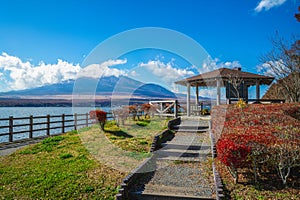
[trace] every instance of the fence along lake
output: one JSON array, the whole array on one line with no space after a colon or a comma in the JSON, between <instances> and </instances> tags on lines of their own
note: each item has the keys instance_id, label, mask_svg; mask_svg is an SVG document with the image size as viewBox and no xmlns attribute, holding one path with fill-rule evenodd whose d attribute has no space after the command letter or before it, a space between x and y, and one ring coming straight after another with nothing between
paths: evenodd
<instances>
[{"instance_id":1,"label":"fence along lake","mask_svg":"<svg viewBox=\"0 0 300 200\"><path fill-rule=\"evenodd\" d=\"M14 118L28 118L31 116L35 117L51 115L49 116L57 116L65 114L66 115L73 115L75 111L78 114L82 114L89 113L89 111L95 109L91 107L77 107L73 111L73 107L0 107L0 119L6 119L8 120L0 120L0 126L9 126L9 122L8 118L11 116ZM13 141L24 139L29 137L29 133L21 133L13 135ZM29 125L25 126L14 127L13 130L15 132L28 131L31 127ZM14 125L24 124L28 124L30 123L29 119L19 119L14 121ZM44 131L33 131L33 137L45 136L47 131L43 130ZM0 143L9 142L9 135L0 136ZM38 118L34 119L34 123L46 123L47 118ZM39 125L34 125L32 129L45 129L47 124L41 124ZM4 133L8 133L10 128L6 128L0 128L0 135ZM51 134L58 134L62 132L60 128L51 130ZM66 122L65 125L68 126L74 125L74 121ZM74 127L66 127L65 132L69 131L74 130ZM58 121L62 120L58 116L57 119L52 119ZM109 108L102 108L104 110L108 112ZM61 126L58 122L56 126Z\"/></svg>"}]
</instances>

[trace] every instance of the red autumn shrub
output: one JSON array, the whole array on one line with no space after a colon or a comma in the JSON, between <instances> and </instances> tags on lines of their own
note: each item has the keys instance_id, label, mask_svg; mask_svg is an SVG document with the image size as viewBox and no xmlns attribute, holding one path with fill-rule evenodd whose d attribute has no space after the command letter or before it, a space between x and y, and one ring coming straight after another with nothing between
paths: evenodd
<instances>
[{"instance_id":1,"label":"red autumn shrub","mask_svg":"<svg viewBox=\"0 0 300 200\"><path fill-rule=\"evenodd\" d=\"M138 111L137 105L131 105L125 108L126 109L127 109L129 114L132 115L132 119L135 120L136 120L136 118Z\"/></svg>"},{"instance_id":2,"label":"red autumn shrub","mask_svg":"<svg viewBox=\"0 0 300 200\"><path fill-rule=\"evenodd\" d=\"M233 105L225 105L214 107L212 111L212 131L217 141L216 145L217 149L218 157L226 166L236 168L248 166L252 165L254 174L256 169L263 165L276 167L285 185L290 169L296 166L300 166L300 120L299 122L300 103L286 103L284 104L272 104L266 105L258 104L248 105L244 108L238 108Z\"/></svg>"},{"instance_id":3,"label":"red autumn shrub","mask_svg":"<svg viewBox=\"0 0 300 200\"><path fill-rule=\"evenodd\" d=\"M147 118L151 117L149 115L151 107L152 107L151 104L147 103L141 105L141 110L144 112L145 118L149 117Z\"/></svg>"},{"instance_id":4,"label":"red autumn shrub","mask_svg":"<svg viewBox=\"0 0 300 200\"><path fill-rule=\"evenodd\" d=\"M99 110L92 110L91 112L90 110L89 116L90 114L90 118L96 120L96 123L97 121L100 125L102 129L103 130L104 130L104 126L107 119L107 115L106 117L107 113L105 111Z\"/></svg>"},{"instance_id":5,"label":"red autumn shrub","mask_svg":"<svg viewBox=\"0 0 300 200\"><path fill-rule=\"evenodd\" d=\"M221 138L216 144L218 155L219 160L225 164L226 166L234 168L239 168L247 166L248 162L248 158L250 151L250 147L249 147L244 144L239 144L232 140L227 138Z\"/></svg>"}]
</instances>

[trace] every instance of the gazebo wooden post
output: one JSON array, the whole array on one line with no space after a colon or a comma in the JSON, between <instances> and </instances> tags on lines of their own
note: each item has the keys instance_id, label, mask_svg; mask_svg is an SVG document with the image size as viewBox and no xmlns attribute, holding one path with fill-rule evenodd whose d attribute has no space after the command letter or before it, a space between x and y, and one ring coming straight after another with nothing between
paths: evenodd
<instances>
[{"instance_id":1,"label":"gazebo wooden post","mask_svg":"<svg viewBox=\"0 0 300 200\"><path fill-rule=\"evenodd\" d=\"M219 105L220 105L220 100L221 99L220 95L221 97L220 92L220 88L221 82L220 84L220 80L218 77L217 82L217 99L215 100L217 100L216 104Z\"/></svg>"},{"instance_id":2,"label":"gazebo wooden post","mask_svg":"<svg viewBox=\"0 0 300 200\"><path fill-rule=\"evenodd\" d=\"M191 111L190 107L191 109L190 104L190 87L191 87L190 83L187 83L187 116L190 116L190 109Z\"/></svg>"},{"instance_id":3,"label":"gazebo wooden post","mask_svg":"<svg viewBox=\"0 0 300 200\"><path fill-rule=\"evenodd\" d=\"M196 106L198 109L199 101L199 87L197 83L196 85Z\"/></svg>"},{"instance_id":4,"label":"gazebo wooden post","mask_svg":"<svg viewBox=\"0 0 300 200\"><path fill-rule=\"evenodd\" d=\"M259 100L260 98L260 81L258 80L256 80L256 99Z\"/></svg>"}]
</instances>

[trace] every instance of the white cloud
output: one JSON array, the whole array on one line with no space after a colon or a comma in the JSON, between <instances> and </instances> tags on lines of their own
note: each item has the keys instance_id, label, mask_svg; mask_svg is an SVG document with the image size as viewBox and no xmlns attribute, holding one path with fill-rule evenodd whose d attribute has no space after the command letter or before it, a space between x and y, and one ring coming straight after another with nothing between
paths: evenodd
<instances>
[{"instance_id":1,"label":"white cloud","mask_svg":"<svg viewBox=\"0 0 300 200\"><path fill-rule=\"evenodd\" d=\"M275 77L279 75L279 74L274 73L274 71L271 66L273 66L273 68L280 69L283 71L289 72L289 69L284 65L282 60L277 60L279 61L269 61L257 66L257 71L262 73L267 76L273 76ZM285 74L283 73L282 75L284 76Z\"/></svg>"},{"instance_id":2,"label":"white cloud","mask_svg":"<svg viewBox=\"0 0 300 200\"><path fill-rule=\"evenodd\" d=\"M110 68L113 66L125 64L127 63L127 60L125 59L123 60L120 59L116 60L109 60L104 62L100 64L92 64L84 68L78 73L78 77L86 77L97 78L109 76L114 76L118 77L122 75L126 75L126 71L115 68Z\"/></svg>"},{"instance_id":3,"label":"white cloud","mask_svg":"<svg viewBox=\"0 0 300 200\"><path fill-rule=\"evenodd\" d=\"M261 0L258 4L256 8L255 9L254 8L255 12L260 12L264 10L267 11L272 8L278 6L279 6L286 2L286 0Z\"/></svg>"},{"instance_id":4,"label":"white cloud","mask_svg":"<svg viewBox=\"0 0 300 200\"><path fill-rule=\"evenodd\" d=\"M203 73L214 70L221 68L231 68L242 67L239 61L235 61L229 62L230 61L224 62L222 62L217 58L212 59L211 57L207 57L207 59L205 59L202 65L202 68L199 68L198 71L199 73Z\"/></svg>"},{"instance_id":5,"label":"white cloud","mask_svg":"<svg viewBox=\"0 0 300 200\"><path fill-rule=\"evenodd\" d=\"M194 72L196 68L195 66L191 66L187 68L181 69L174 66L175 65L173 61L166 63L163 62L159 60L152 60L145 63L141 63L137 66L141 69L141 68L145 68L147 71L143 71L138 70L139 72L148 73L147 76L150 77L151 73L157 77L161 80L166 83L166 85L170 86L172 91L175 92L183 92L181 88L179 91L179 87L174 82L185 78L188 77L196 75ZM222 62L217 58L211 59L213 58L209 57L203 62L202 68L198 69L198 73L203 73L217 69L226 67L228 68L241 67L241 65L238 61L226 62ZM212 95L214 91L208 90L202 90L202 92L204 92L199 95L206 96L210 96ZM136 71L134 71L135 75ZM131 75L133 75L132 72Z\"/></svg>"},{"instance_id":6,"label":"white cloud","mask_svg":"<svg viewBox=\"0 0 300 200\"><path fill-rule=\"evenodd\" d=\"M168 85L171 86L171 90L176 93L178 90L177 86L174 82L189 76L191 76L195 75L194 72L187 69L182 69L174 67L174 63L172 59L171 62L165 63L159 60L155 60L153 61L151 60L146 63L139 63L138 67L147 69L152 74L160 79Z\"/></svg>"},{"instance_id":7,"label":"white cloud","mask_svg":"<svg viewBox=\"0 0 300 200\"><path fill-rule=\"evenodd\" d=\"M130 75L134 77L138 76L139 74L134 70L130 72Z\"/></svg>"},{"instance_id":8,"label":"white cloud","mask_svg":"<svg viewBox=\"0 0 300 200\"><path fill-rule=\"evenodd\" d=\"M171 62L165 63L162 62L158 60L154 60L156 61L148 61L148 63L141 63L140 62L139 67L143 67L147 69L153 73L155 75L160 78L161 78L167 82L173 82L176 80L182 79L183 78L187 76L191 76L194 75L194 72L186 69L181 69L175 68Z\"/></svg>"},{"instance_id":9,"label":"white cloud","mask_svg":"<svg viewBox=\"0 0 300 200\"><path fill-rule=\"evenodd\" d=\"M104 62L100 64L94 64L82 69L79 64L73 65L75 64L69 62L58 59L57 63L53 64L45 64L43 61L36 65L33 64L29 61L23 61L18 57L9 55L3 52L0 56L0 80L4 83L0 89L1 92L5 91L26 89L31 88L43 86L49 84L61 83L61 82L73 79L82 76L96 78L103 76L117 76L124 75L125 71L109 67L121 64L125 64L128 60L109 60Z\"/></svg>"},{"instance_id":10,"label":"white cloud","mask_svg":"<svg viewBox=\"0 0 300 200\"><path fill-rule=\"evenodd\" d=\"M75 65L59 59L56 64L46 64L42 62L35 66L28 61L24 62L19 58L14 56L11 56L6 53L2 53L0 56L0 73L2 74L1 78L4 79L7 84L5 91L13 90L17 90L30 88L42 86L48 84L58 83L63 81L76 78L76 73L80 70L80 66L77 64Z\"/></svg>"},{"instance_id":11,"label":"white cloud","mask_svg":"<svg viewBox=\"0 0 300 200\"><path fill-rule=\"evenodd\" d=\"M211 89L201 88L199 91L199 96L206 97L215 98L217 94L217 93L216 89Z\"/></svg>"},{"instance_id":12,"label":"white cloud","mask_svg":"<svg viewBox=\"0 0 300 200\"><path fill-rule=\"evenodd\" d=\"M223 62L219 60L221 59L215 58L214 59L209 56L207 59L205 59L202 65L202 68L199 68L198 71L200 74L203 73L218 69L223 68L233 68L242 67L239 61L231 61ZM216 96L216 89L214 89L208 88L210 89L201 88L199 91L199 95L202 96L206 97L215 98ZM221 95L223 95L224 92L221 92ZM225 97L221 96L221 98L223 98Z\"/></svg>"}]
</instances>

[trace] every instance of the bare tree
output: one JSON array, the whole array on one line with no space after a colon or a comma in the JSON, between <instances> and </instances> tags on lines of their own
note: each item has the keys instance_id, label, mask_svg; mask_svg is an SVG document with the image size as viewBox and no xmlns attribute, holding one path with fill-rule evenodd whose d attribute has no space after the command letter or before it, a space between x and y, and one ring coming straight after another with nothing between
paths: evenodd
<instances>
[{"instance_id":1,"label":"bare tree","mask_svg":"<svg viewBox=\"0 0 300 200\"><path fill-rule=\"evenodd\" d=\"M236 73L230 73L228 76L228 83L230 83L234 90L235 91L231 91L235 97L236 96L239 100L241 96L241 90L244 88L241 88L243 83L243 79Z\"/></svg>"},{"instance_id":2,"label":"bare tree","mask_svg":"<svg viewBox=\"0 0 300 200\"><path fill-rule=\"evenodd\" d=\"M261 71L265 72L265 74L276 77L275 78L278 89L285 98L286 101L291 102L300 102L300 41L298 40L292 45L277 34L272 40L273 48L270 52L260 57L261 64Z\"/></svg>"},{"instance_id":3,"label":"bare tree","mask_svg":"<svg viewBox=\"0 0 300 200\"><path fill-rule=\"evenodd\" d=\"M300 22L300 6L298 7L299 13L296 13L295 16L296 19L298 19L296 20Z\"/></svg>"}]
</instances>

